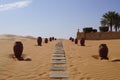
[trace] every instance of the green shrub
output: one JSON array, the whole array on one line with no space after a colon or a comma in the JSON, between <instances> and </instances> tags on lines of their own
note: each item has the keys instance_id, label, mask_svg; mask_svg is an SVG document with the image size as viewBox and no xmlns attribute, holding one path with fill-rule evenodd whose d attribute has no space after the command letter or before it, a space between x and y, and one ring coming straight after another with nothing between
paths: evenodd
<instances>
[{"instance_id":1,"label":"green shrub","mask_svg":"<svg viewBox=\"0 0 120 80\"><path fill-rule=\"evenodd\" d=\"M99 27L100 32L108 32L109 28L110 27Z\"/></svg>"},{"instance_id":2,"label":"green shrub","mask_svg":"<svg viewBox=\"0 0 120 80\"><path fill-rule=\"evenodd\" d=\"M97 32L97 29L93 29L92 32Z\"/></svg>"},{"instance_id":3,"label":"green shrub","mask_svg":"<svg viewBox=\"0 0 120 80\"><path fill-rule=\"evenodd\" d=\"M92 32L92 27L85 27L87 28L83 28L83 32L88 33Z\"/></svg>"}]
</instances>

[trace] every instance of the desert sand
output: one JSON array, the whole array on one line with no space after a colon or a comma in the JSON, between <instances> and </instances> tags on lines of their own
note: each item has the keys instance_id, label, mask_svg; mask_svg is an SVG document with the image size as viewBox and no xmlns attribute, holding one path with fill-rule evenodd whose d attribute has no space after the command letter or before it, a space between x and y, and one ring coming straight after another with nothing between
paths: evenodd
<instances>
[{"instance_id":1,"label":"desert sand","mask_svg":"<svg viewBox=\"0 0 120 80\"><path fill-rule=\"evenodd\" d=\"M36 39L30 36L25 37L13 35L0 35L0 80L120 80L120 39L116 40L86 40L85 46L80 46L80 44L75 44L69 40L63 40L63 48L64 48L67 61L66 66L67 64L67 72L69 75L69 77L64 79L51 79L49 76L51 63L50 62L52 55L54 52L55 44L60 40L56 40L48 43L49 44L42 43L42 46L37 46L37 44ZM30 60L21 61L17 60L14 56L13 58L13 46L15 41L22 41L24 48L23 55L22 55L25 59L29 59ZM110 60L99 60L98 57L98 48L101 43L103 43L107 44L109 51L109 55L108 53L109 59Z\"/></svg>"}]
</instances>

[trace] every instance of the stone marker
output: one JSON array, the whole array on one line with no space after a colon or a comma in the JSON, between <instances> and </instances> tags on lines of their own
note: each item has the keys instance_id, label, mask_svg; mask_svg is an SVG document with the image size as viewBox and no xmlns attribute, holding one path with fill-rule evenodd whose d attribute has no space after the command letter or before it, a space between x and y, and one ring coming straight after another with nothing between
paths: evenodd
<instances>
[{"instance_id":1,"label":"stone marker","mask_svg":"<svg viewBox=\"0 0 120 80\"><path fill-rule=\"evenodd\" d=\"M13 48L14 54L16 58L20 59L23 51L23 46L22 42L18 41L16 41Z\"/></svg>"},{"instance_id":2,"label":"stone marker","mask_svg":"<svg viewBox=\"0 0 120 80\"><path fill-rule=\"evenodd\" d=\"M42 39L43 38L39 37L38 36L37 41L38 46L41 46L42 44Z\"/></svg>"},{"instance_id":3,"label":"stone marker","mask_svg":"<svg viewBox=\"0 0 120 80\"><path fill-rule=\"evenodd\" d=\"M107 59L108 61L108 48L106 44L100 44L99 49L99 55L102 61L102 59Z\"/></svg>"},{"instance_id":4,"label":"stone marker","mask_svg":"<svg viewBox=\"0 0 120 80\"><path fill-rule=\"evenodd\" d=\"M48 39L46 37L45 39L45 43L48 43Z\"/></svg>"},{"instance_id":5,"label":"stone marker","mask_svg":"<svg viewBox=\"0 0 120 80\"><path fill-rule=\"evenodd\" d=\"M49 41L52 41L52 38L50 36Z\"/></svg>"},{"instance_id":6,"label":"stone marker","mask_svg":"<svg viewBox=\"0 0 120 80\"><path fill-rule=\"evenodd\" d=\"M80 41L81 46L85 46L85 39L83 38L81 38Z\"/></svg>"},{"instance_id":7,"label":"stone marker","mask_svg":"<svg viewBox=\"0 0 120 80\"><path fill-rule=\"evenodd\" d=\"M76 37L75 42L75 44L78 44L78 39Z\"/></svg>"}]
</instances>

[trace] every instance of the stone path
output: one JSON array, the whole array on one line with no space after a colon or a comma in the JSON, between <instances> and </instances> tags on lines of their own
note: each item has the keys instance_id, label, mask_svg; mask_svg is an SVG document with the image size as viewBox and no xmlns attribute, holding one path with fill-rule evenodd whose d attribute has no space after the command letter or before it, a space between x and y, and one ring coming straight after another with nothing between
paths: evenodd
<instances>
[{"instance_id":1,"label":"stone path","mask_svg":"<svg viewBox=\"0 0 120 80\"><path fill-rule=\"evenodd\" d=\"M66 73L64 72L51 72L50 75L51 78L66 78L70 76Z\"/></svg>"},{"instance_id":2,"label":"stone path","mask_svg":"<svg viewBox=\"0 0 120 80\"><path fill-rule=\"evenodd\" d=\"M68 68L65 66L51 66L50 70L55 71L64 71Z\"/></svg>"},{"instance_id":3,"label":"stone path","mask_svg":"<svg viewBox=\"0 0 120 80\"><path fill-rule=\"evenodd\" d=\"M52 60L66 60L66 58L64 57L52 57Z\"/></svg>"},{"instance_id":4,"label":"stone path","mask_svg":"<svg viewBox=\"0 0 120 80\"><path fill-rule=\"evenodd\" d=\"M68 78L69 76L67 72L66 73L67 69L66 62L65 50L64 52L62 41L59 41L55 46L55 50L52 56L51 60L50 64L51 62L50 72L49 77L51 78L55 78L59 79L64 78Z\"/></svg>"}]
</instances>

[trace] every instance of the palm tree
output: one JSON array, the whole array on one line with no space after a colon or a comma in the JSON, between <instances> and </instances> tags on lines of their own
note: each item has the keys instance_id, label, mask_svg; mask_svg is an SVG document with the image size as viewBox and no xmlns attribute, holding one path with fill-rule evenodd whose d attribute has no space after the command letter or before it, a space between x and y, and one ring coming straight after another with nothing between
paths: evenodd
<instances>
[{"instance_id":1,"label":"palm tree","mask_svg":"<svg viewBox=\"0 0 120 80\"><path fill-rule=\"evenodd\" d=\"M102 16L102 18L103 16L102 21L106 23L106 25L110 26L110 31L112 31L112 27L115 25L115 21L117 23L116 17L117 18L119 14L114 11L109 11ZM117 24L116 26L118 26Z\"/></svg>"},{"instance_id":2,"label":"palm tree","mask_svg":"<svg viewBox=\"0 0 120 80\"><path fill-rule=\"evenodd\" d=\"M101 23L102 28L103 27L108 26L107 21L107 20L102 18Z\"/></svg>"},{"instance_id":3,"label":"palm tree","mask_svg":"<svg viewBox=\"0 0 120 80\"><path fill-rule=\"evenodd\" d=\"M120 15L118 14L117 13L115 17L115 21L114 24L115 22L114 27L116 32L119 30L120 26Z\"/></svg>"}]
</instances>

